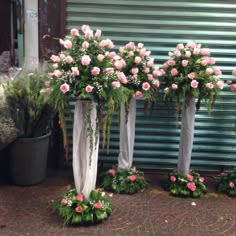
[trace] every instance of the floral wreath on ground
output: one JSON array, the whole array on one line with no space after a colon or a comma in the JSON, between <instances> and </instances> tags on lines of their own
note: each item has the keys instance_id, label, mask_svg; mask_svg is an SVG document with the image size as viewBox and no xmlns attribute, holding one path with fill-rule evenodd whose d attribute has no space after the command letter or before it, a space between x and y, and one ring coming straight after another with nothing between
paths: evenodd
<instances>
[{"instance_id":1,"label":"floral wreath on ground","mask_svg":"<svg viewBox=\"0 0 236 236\"><path fill-rule=\"evenodd\" d=\"M163 77L164 85L164 94L166 99L172 97L176 98L177 108L177 112L180 106L184 105L187 106L189 102L192 97L197 97L198 99L196 106L197 110L200 110L201 101L204 100L207 102L209 111L211 110L214 104L216 98L219 93L219 91L223 89L224 85L224 81L217 77L222 74L220 68L212 68L215 63L215 59L210 56L210 49L202 47L202 45L194 42L190 42L185 45L181 43L176 46L176 50L169 53L170 58L163 64L163 67L165 74Z\"/></svg>"},{"instance_id":2,"label":"floral wreath on ground","mask_svg":"<svg viewBox=\"0 0 236 236\"><path fill-rule=\"evenodd\" d=\"M236 197L236 167L234 167L233 171L228 173L222 172L220 175L220 181L218 187L218 191L221 192L228 194L229 196Z\"/></svg>"},{"instance_id":3,"label":"floral wreath on ground","mask_svg":"<svg viewBox=\"0 0 236 236\"><path fill-rule=\"evenodd\" d=\"M183 197L191 197L195 198L199 197L204 194L207 193L207 189L204 183L204 178L199 176L201 175L200 174L194 171L190 171L190 173L185 176L178 173L176 168L175 169L167 175L169 176L167 185L168 189L169 190L171 195Z\"/></svg>"},{"instance_id":4,"label":"floral wreath on ground","mask_svg":"<svg viewBox=\"0 0 236 236\"><path fill-rule=\"evenodd\" d=\"M62 197L59 198L55 203L55 210L63 220L65 225L85 225L96 224L101 222L109 217L112 211L112 207L107 197L105 197L106 193L98 190L95 190L90 193L89 199L86 199L81 193L77 193L76 189L68 185Z\"/></svg>"},{"instance_id":5,"label":"floral wreath on ground","mask_svg":"<svg viewBox=\"0 0 236 236\"><path fill-rule=\"evenodd\" d=\"M111 169L104 173L104 176L102 186L105 190L108 190L113 191L117 193L121 193L132 194L142 191L148 184L144 177L144 173L142 171L138 170L137 170L135 166L134 166L129 169L120 169L117 167L115 167Z\"/></svg>"},{"instance_id":6,"label":"floral wreath on ground","mask_svg":"<svg viewBox=\"0 0 236 236\"><path fill-rule=\"evenodd\" d=\"M81 27L81 32L77 29L73 28L65 38L58 40L64 49L57 55L53 55L50 57L51 63L50 62L51 71L48 76L52 77L47 86L53 88L53 90L51 97L52 102L56 110L59 111L59 117L64 136L64 142L67 146L67 138L64 115L66 103L65 103L69 98L73 98L93 101L97 103L97 129L101 126L103 126L103 135L109 134L109 128L111 115L116 108L118 109L120 103L127 99L124 95L126 90L119 81L119 77L122 75L120 71L114 69L109 50L113 48L114 44L110 39L102 37L102 32L98 29L94 33L88 24ZM90 114L84 114L88 129L91 125L88 118ZM106 141L106 137L103 137L103 145ZM98 129L94 132L98 134Z\"/></svg>"}]
</instances>

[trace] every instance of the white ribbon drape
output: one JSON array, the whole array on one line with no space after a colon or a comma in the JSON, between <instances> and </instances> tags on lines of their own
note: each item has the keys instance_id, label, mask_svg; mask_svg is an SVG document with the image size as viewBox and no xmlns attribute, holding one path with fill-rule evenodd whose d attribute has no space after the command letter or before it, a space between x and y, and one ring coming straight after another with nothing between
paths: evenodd
<instances>
[{"instance_id":1,"label":"white ribbon drape","mask_svg":"<svg viewBox=\"0 0 236 236\"><path fill-rule=\"evenodd\" d=\"M178 173L185 175L189 173L191 158L193 142L194 132L195 112L196 110L194 96L190 101L188 106L187 107L183 112L182 117L182 122L180 140L179 146L178 167Z\"/></svg>"},{"instance_id":2,"label":"white ribbon drape","mask_svg":"<svg viewBox=\"0 0 236 236\"><path fill-rule=\"evenodd\" d=\"M125 104L121 104L120 115L120 147L118 159L118 168L124 169L128 169L132 167L133 159L134 144L135 136L135 130L136 110L136 99L132 98L128 104L129 108L128 110L128 114L126 114Z\"/></svg>"},{"instance_id":3,"label":"white ribbon drape","mask_svg":"<svg viewBox=\"0 0 236 236\"><path fill-rule=\"evenodd\" d=\"M96 115L97 117L96 104L91 101L81 100L77 100L75 105L74 114L73 137L73 169L75 186L78 193L83 193L87 200L91 191L95 189L97 174L98 148L99 142L99 136L96 137L95 133L96 127ZM91 127L92 125L93 135L92 134L93 141L92 150L90 144L90 135L88 131L86 123L90 122L84 118L85 114L89 111L87 110L90 109Z\"/></svg>"}]
</instances>

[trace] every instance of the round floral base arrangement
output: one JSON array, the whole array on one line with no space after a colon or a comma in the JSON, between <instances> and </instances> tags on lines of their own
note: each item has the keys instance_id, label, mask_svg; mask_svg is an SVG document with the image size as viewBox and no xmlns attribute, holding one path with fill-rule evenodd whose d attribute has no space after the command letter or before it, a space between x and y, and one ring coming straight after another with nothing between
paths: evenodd
<instances>
[{"instance_id":1,"label":"round floral base arrangement","mask_svg":"<svg viewBox=\"0 0 236 236\"><path fill-rule=\"evenodd\" d=\"M134 165L132 168L128 169L120 169L117 167L115 167L111 169L106 172L103 180L102 187L106 190L115 191L113 192L120 193L133 194L139 192L144 189L147 185L148 184L144 177L144 173L139 170L138 171Z\"/></svg>"},{"instance_id":2,"label":"round floral base arrangement","mask_svg":"<svg viewBox=\"0 0 236 236\"><path fill-rule=\"evenodd\" d=\"M225 173L221 173L220 182L218 186L218 191L221 192L228 194L229 196L236 197L236 167L233 168L235 169L231 172Z\"/></svg>"},{"instance_id":3,"label":"round floral base arrangement","mask_svg":"<svg viewBox=\"0 0 236 236\"><path fill-rule=\"evenodd\" d=\"M90 193L89 199L86 199L83 194L77 192L75 188L71 188L69 184L69 186L67 186L63 196L58 199L55 204L55 209L58 214L62 218L65 225L88 225L100 223L105 220L109 217L112 211L112 207L107 197L105 197L105 192L95 190Z\"/></svg>"},{"instance_id":4,"label":"round floral base arrangement","mask_svg":"<svg viewBox=\"0 0 236 236\"><path fill-rule=\"evenodd\" d=\"M174 170L168 175L169 177L167 185L171 195L183 197L191 197L195 198L199 197L207 192L207 189L204 183L204 178L199 176L201 175L200 174L194 171L190 171L190 173L185 176L180 174L175 170Z\"/></svg>"}]
</instances>

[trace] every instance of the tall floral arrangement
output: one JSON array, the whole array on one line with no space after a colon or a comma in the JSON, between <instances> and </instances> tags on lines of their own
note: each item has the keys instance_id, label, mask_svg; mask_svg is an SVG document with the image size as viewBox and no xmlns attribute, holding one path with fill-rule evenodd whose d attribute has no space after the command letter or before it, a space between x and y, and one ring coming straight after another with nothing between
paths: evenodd
<instances>
[{"instance_id":1,"label":"tall floral arrangement","mask_svg":"<svg viewBox=\"0 0 236 236\"><path fill-rule=\"evenodd\" d=\"M51 71L49 75L51 78L51 87L53 87L52 100L54 105L59 112L61 124L64 131L64 142L67 143L66 138L66 132L64 119L65 101L69 98L74 97L80 99L88 99L96 102L98 114L97 119L99 125L103 121L105 135L108 128L110 115L114 111L115 105L120 103L124 99L122 87L119 80L120 72L113 67L113 63L110 57L110 51L114 46L113 42L109 39L103 37L100 29L98 29L94 32L89 25L83 25L80 32L78 29L73 28L67 36L59 41L63 48L63 50L56 55L51 55ZM107 106L106 113L106 118L103 118L104 106Z\"/></svg>"},{"instance_id":2,"label":"tall floral arrangement","mask_svg":"<svg viewBox=\"0 0 236 236\"><path fill-rule=\"evenodd\" d=\"M196 106L198 110L202 100L205 100L208 104L209 111L211 109L220 90L222 90L225 82L218 77L222 74L220 69L214 66L216 61L210 54L210 49L194 42L190 42L185 45L181 43L177 45L175 50L169 53L169 59L163 64L163 68L165 72L164 81L164 88L165 98L174 97L178 105L185 104L187 105L189 101L192 97L196 97L198 100Z\"/></svg>"}]
</instances>

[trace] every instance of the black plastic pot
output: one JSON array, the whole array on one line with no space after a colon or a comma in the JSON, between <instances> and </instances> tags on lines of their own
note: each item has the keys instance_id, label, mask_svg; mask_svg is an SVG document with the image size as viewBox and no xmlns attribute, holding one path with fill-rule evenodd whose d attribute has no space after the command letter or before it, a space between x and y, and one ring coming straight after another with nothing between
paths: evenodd
<instances>
[{"instance_id":1,"label":"black plastic pot","mask_svg":"<svg viewBox=\"0 0 236 236\"><path fill-rule=\"evenodd\" d=\"M47 162L48 154L49 138L51 133L46 134L46 135L35 138L20 138L15 141L11 146L9 151L10 165L10 173L12 182L17 185L32 185L37 184L43 181L46 177Z\"/></svg>"}]
</instances>

